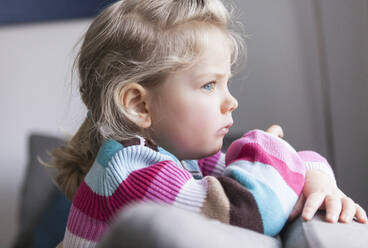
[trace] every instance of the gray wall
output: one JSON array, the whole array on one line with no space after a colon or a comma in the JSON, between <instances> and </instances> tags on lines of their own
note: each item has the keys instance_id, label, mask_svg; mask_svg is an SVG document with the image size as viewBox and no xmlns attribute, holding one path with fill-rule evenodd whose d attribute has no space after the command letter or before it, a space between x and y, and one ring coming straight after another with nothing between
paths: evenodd
<instances>
[{"instance_id":1,"label":"gray wall","mask_svg":"<svg viewBox=\"0 0 368 248\"><path fill-rule=\"evenodd\" d=\"M232 130L232 135L238 135L247 130L255 128L263 129L274 123L282 125L285 132L285 139L298 149L313 149L328 157L330 156L327 135L330 129L326 129L328 119L324 113L325 100L321 85L327 85L330 96L331 112L335 157L334 165L340 186L350 195L368 209L367 183L364 177L368 172L368 166L364 166L364 154L366 146L368 121L367 113L368 107L368 73L367 0L332 0L328 1L306 0L302 1L284 0L275 1L263 0L236 0L236 5L241 7L240 18L244 23L244 29L249 36L247 40L249 56L247 65L240 68L240 73L235 77L232 90L239 100L240 106L235 115L236 124ZM0 247L7 247L16 229L16 209L21 182L26 164L26 155L27 135L33 131L45 132L61 136L65 133L73 133L85 115L85 111L75 91L71 94L70 81L70 67L75 53L73 47L90 21L61 22L4 27L0 28L0 113L2 117L1 125L0 182Z\"/></svg>"},{"instance_id":2,"label":"gray wall","mask_svg":"<svg viewBox=\"0 0 368 248\"><path fill-rule=\"evenodd\" d=\"M232 85L234 94L239 98L240 107L236 114L237 124L234 128L234 132L241 133L246 129L255 128L265 128L274 123L278 123L284 128L285 138L298 149L315 149L326 156L326 143L323 126L322 99L320 88L320 75L318 63L317 40L315 30L315 21L313 17L313 10L309 1L281 1L271 4L267 0L249 1L239 1L238 2L244 11L241 17L242 22L246 24L244 28L249 37L246 39L248 47L248 62L236 79L236 83Z\"/></svg>"},{"instance_id":3,"label":"gray wall","mask_svg":"<svg viewBox=\"0 0 368 248\"><path fill-rule=\"evenodd\" d=\"M324 35L324 44L325 48L327 79L330 85L332 113L334 144L335 148L337 172L340 185L353 199L357 199L368 210L368 181L365 179L368 174L368 164L364 157L367 155L368 127L368 1L360 0L336 0L334 1L321 1L322 30Z\"/></svg>"},{"instance_id":4,"label":"gray wall","mask_svg":"<svg viewBox=\"0 0 368 248\"><path fill-rule=\"evenodd\" d=\"M239 100L239 108L235 115L236 124L232 133L239 136L245 129L264 128L274 123L278 123L284 128L285 138L297 149L313 149L327 157L334 167L339 185L346 193L368 210L368 183L364 176L368 174L368 168L364 158L367 148L368 128L368 0L332 0L328 1L310 0L301 1L285 0L274 1L262 0L237 0L236 5L241 6L240 20L244 23L244 29L248 35L248 63L235 79L236 83L232 84L232 90Z\"/></svg>"}]
</instances>

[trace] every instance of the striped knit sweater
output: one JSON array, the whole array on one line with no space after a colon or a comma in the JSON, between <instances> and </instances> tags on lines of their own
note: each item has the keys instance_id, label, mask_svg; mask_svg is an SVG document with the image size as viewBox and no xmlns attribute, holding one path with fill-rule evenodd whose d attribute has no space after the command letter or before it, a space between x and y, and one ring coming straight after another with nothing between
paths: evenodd
<instances>
[{"instance_id":1,"label":"striped knit sweater","mask_svg":"<svg viewBox=\"0 0 368 248\"><path fill-rule=\"evenodd\" d=\"M284 225L303 188L306 169L317 168L334 175L326 160L316 153L308 151L297 153L288 143L281 139L259 130L253 130L234 142L229 148L226 155L220 152L212 156L200 160L180 161L172 154L142 138L138 138L125 142L118 142L114 140L108 140L101 146L95 161L78 190L73 200L62 247L95 247L117 213L131 203L139 201L151 201L172 205L202 214L225 223L246 228L272 236L278 234ZM197 167L200 171L192 170Z\"/></svg>"}]
</instances>

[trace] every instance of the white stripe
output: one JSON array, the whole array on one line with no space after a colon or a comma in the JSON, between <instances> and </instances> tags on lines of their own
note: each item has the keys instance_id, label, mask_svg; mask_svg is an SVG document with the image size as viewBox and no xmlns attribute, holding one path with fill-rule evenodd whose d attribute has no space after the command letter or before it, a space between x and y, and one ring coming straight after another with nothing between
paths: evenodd
<instances>
[{"instance_id":1,"label":"white stripe","mask_svg":"<svg viewBox=\"0 0 368 248\"><path fill-rule=\"evenodd\" d=\"M136 137L140 140L140 145L143 146L145 145L145 139L142 137L137 135Z\"/></svg>"},{"instance_id":2,"label":"white stripe","mask_svg":"<svg viewBox=\"0 0 368 248\"><path fill-rule=\"evenodd\" d=\"M333 171L330 166L322 162L304 162L307 171L312 170L318 170L328 175L329 176L336 182L335 177Z\"/></svg>"},{"instance_id":3,"label":"white stripe","mask_svg":"<svg viewBox=\"0 0 368 248\"><path fill-rule=\"evenodd\" d=\"M207 194L207 188L206 179L202 180L196 180L192 178L186 182L183 186L179 192L173 205L182 208L187 209L191 211L199 213L204 201L205 201Z\"/></svg>"},{"instance_id":4,"label":"white stripe","mask_svg":"<svg viewBox=\"0 0 368 248\"><path fill-rule=\"evenodd\" d=\"M97 244L98 243L90 240L83 239L82 237L80 237L75 235L70 232L69 231L67 228L66 230L63 242L63 248L94 248Z\"/></svg>"}]
</instances>

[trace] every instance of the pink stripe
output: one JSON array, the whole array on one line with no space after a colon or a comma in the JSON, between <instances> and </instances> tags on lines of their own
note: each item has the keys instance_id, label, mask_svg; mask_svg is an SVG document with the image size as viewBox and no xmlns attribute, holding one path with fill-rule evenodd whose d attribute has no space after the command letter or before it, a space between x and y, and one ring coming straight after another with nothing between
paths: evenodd
<instances>
[{"instance_id":1,"label":"pink stripe","mask_svg":"<svg viewBox=\"0 0 368 248\"><path fill-rule=\"evenodd\" d=\"M125 186L131 192L134 197L134 199L143 199L145 194L149 188L151 186L148 184L144 184L141 180L139 170L135 171L133 171L121 184L119 187L122 185L123 187ZM113 194L112 197L113 199Z\"/></svg>"},{"instance_id":2,"label":"pink stripe","mask_svg":"<svg viewBox=\"0 0 368 248\"><path fill-rule=\"evenodd\" d=\"M173 192L177 192L186 182L191 176L190 173L186 172L185 177L186 178L182 178L178 175L182 170L170 164L165 164L167 165L160 168L156 167L153 168L149 167L143 170L136 171L139 173L139 180L144 181L146 185L150 185L150 187L154 187L155 189L160 188L164 188L169 190ZM154 171L154 173L151 172Z\"/></svg>"},{"instance_id":3,"label":"pink stripe","mask_svg":"<svg viewBox=\"0 0 368 248\"><path fill-rule=\"evenodd\" d=\"M105 222L97 220L86 215L80 211L72 204L67 225L69 232L77 236L87 240L97 241L99 240L106 229L107 225Z\"/></svg>"},{"instance_id":4,"label":"pink stripe","mask_svg":"<svg viewBox=\"0 0 368 248\"><path fill-rule=\"evenodd\" d=\"M180 184L186 183L185 182L186 177L191 177L190 173L178 168L176 165L172 165L171 161L164 161L157 163L156 166L150 166L140 171L144 172L151 179L155 178L157 174L161 171L171 171L171 174L167 174L168 178L165 180L169 181L173 181L170 183L174 183L178 182ZM160 166L157 165L160 164Z\"/></svg>"},{"instance_id":5,"label":"pink stripe","mask_svg":"<svg viewBox=\"0 0 368 248\"><path fill-rule=\"evenodd\" d=\"M160 188L164 188L170 190L168 191L177 193L179 189L180 190L185 183L186 182L177 183L179 182L169 182L167 181L167 177L165 171L161 171L157 176L152 182L152 185L159 186Z\"/></svg>"},{"instance_id":6,"label":"pink stripe","mask_svg":"<svg viewBox=\"0 0 368 248\"><path fill-rule=\"evenodd\" d=\"M179 168L171 161L162 161L148 167L134 171L122 182L111 196L107 197L99 195L92 191L87 184L83 181L73 201L74 206L89 217L105 222L109 221L113 214L117 211L122 208L122 206L130 202L142 200L146 198L154 200L159 200L171 203L174 201L178 193L184 184L191 178L191 174ZM170 189L169 191L165 191L164 189Z\"/></svg>"},{"instance_id":7,"label":"pink stripe","mask_svg":"<svg viewBox=\"0 0 368 248\"><path fill-rule=\"evenodd\" d=\"M140 199L143 200L147 198L147 194L149 194L150 189L152 186L152 180L154 179L150 178L150 180L144 179L144 175L142 175L144 173L140 173L141 175L138 175L141 177L131 177L134 182L134 184L139 184L139 181L142 181L142 179L145 181L145 185L150 187L147 187L147 191L142 195Z\"/></svg>"},{"instance_id":8,"label":"pink stripe","mask_svg":"<svg viewBox=\"0 0 368 248\"><path fill-rule=\"evenodd\" d=\"M181 169L176 166L176 165L171 164L163 168L162 172L166 172L166 174L170 179L174 181L174 182L180 180L178 181L182 184L186 183L188 179L192 178L192 175L187 171ZM180 175L182 176L178 177L180 173Z\"/></svg>"},{"instance_id":9,"label":"pink stripe","mask_svg":"<svg viewBox=\"0 0 368 248\"><path fill-rule=\"evenodd\" d=\"M189 177L184 183L178 184L169 184L165 179L167 178L166 174L167 175L165 171L161 171L153 181L151 185L155 185L155 187L151 187L150 193L155 191L158 192L161 196L166 198L164 199L166 203L173 203L183 186L189 179Z\"/></svg>"},{"instance_id":10,"label":"pink stripe","mask_svg":"<svg viewBox=\"0 0 368 248\"><path fill-rule=\"evenodd\" d=\"M271 166L276 169L284 180L296 193L298 195L301 191L303 187L303 184L299 183L304 181L304 175L293 171L288 168L289 164L287 164L275 157L271 155L264 151L262 147L258 144L253 143L249 143L244 145L238 160L246 160L252 162L260 162ZM301 167L305 174L305 168L302 160L295 161L294 167Z\"/></svg>"},{"instance_id":11,"label":"pink stripe","mask_svg":"<svg viewBox=\"0 0 368 248\"><path fill-rule=\"evenodd\" d=\"M266 133L260 130L254 130L247 133L241 138L232 143L228 150L226 154L226 166L233 161L231 160L237 159L244 145L250 143L257 144L266 152L279 160L283 161L288 165L290 170L304 175L305 171L304 166L300 166L300 158L296 151L285 141Z\"/></svg>"},{"instance_id":12,"label":"pink stripe","mask_svg":"<svg viewBox=\"0 0 368 248\"><path fill-rule=\"evenodd\" d=\"M145 180L141 175L141 171L149 169L152 166L134 171L120 184L118 188L119 190L119 194L116 194L116 190L112 195L108 197L108 201L112 203L112 210L114 214L117 211L122 208L122 206L130 202L136 202L134 201L144 200L145 196L149 190L151 186L151 182L149 180ZM121 194L126 194L130 196L130 200L126 202L121 199ZM158 166L162 166L163 165L155 164ZM153 173L153 179L155 176Z\"/></svg>"},{"instance_id":13,"label":"pink stripe","mask_svg":"<svg viewBox=\"0 0 368 248\"><path fill-rule=\"evenodd\" d=\"M107 198L99 195L92 191L84 181L83 181L80 186L73 200L74 206L84 213L92 218L102 221L106 221L110 218L111 212L108 208L107 203L106 205Z\"/></svg>"},{"instance_id":14,"label":"pink stripe","mask_svg":"<svg viewBox=\"0 0 368 248\"><path fill-rule=\"evenodd\" d=\"M170 193L166 191L162 190L162 188L158 186L153 186L147 191L146 196L146 198L151 200L160 202L161 201L170 204L174 202L176 197L177 193L171 192Z\"/></svg>"},{"instance_id":15,"label":"pink stripe","mask_svg":"<svg viewBox=\"0 0 368 248\"><path fill-rule=\"evenodd\" d=\"M215 154L209 157L208 157L198 160L198 164L202 172L203 176L210 175L211 175L219 160L221 156L221 151L220 151Z\"/></svg>"},{"instance_id":16,"label":"pink stripe","mask_svg":"<svg viewBox=\"0 0 368 248\"><path fill-rule=\"evenodd\" d=\"M170 163L166 162L164 166L158 170L156 176L152 179L151 186L147 193L146 197L150 199L157 200L161 200L167 203L171 203L175 201L177 195L180 190L186 182L191 176L189 172L184 172L175 165Z\"/></svg>"},{"instance_id":17,"label":"pink stripe","mask_svg":"<svg viewBox=\"0 0 368 248\"><path fill-rule=\"evenodd\" d=\"M160 186L157 185L157 183L155 183L153 177L152 180L149 185L150 186L145 194L142 198L151 199L149 200L163 201L169 203L173 202L172 201L172 196L171 199L169 194L165 192L167 196L165 196L164 192L160 191ZM142 177L144 177L142 174L141 177L137 180L141 180Z\"/></svg>"},{"instance_id":18,"label":"pink stripe","mask_svg":"<svg viewBox=\"0 0 368 248\"><path fill-rule=\"evenodd\" d=\"M173 162L171 161L164 161L164 164L168 166L165 166L165 170L170 171L172 172L172 176L173 174L176 182L178 177L179 178L185 182L187 178L191 178L192 176L187 170L181 169Z\"/></svg>"}]
</instances>

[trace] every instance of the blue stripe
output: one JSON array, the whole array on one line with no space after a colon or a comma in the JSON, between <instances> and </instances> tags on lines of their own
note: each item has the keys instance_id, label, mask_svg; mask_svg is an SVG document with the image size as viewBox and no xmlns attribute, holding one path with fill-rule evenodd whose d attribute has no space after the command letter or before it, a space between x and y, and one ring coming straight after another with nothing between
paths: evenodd
<instances>
[{"instance_id":1,"label":"blue stripe","mask_svg":"<svg viewBox=\"0 0 368 248\"><path fill-rule=\"evenodd\" d=\"M100 159L95 161L93 165L85 178L85 181L92 191L99 195L107 197L112 195L119 186L130 174L132 172L139 169L145 168L153 164L163 161L172 160L170 156L155 151L147 147L139 145L135 146L130 146L116 152L114 148L118 148L114 142L110 142L101 150L110 153L106 155L100 154ZM114 153L108 162L107 158ZM107 164L103 166L99 161Z\"/></svg>"},{"instance_id":2,"label":"blue stripe","mask_svg":"<svg viewBox=\"0 0 368 248\"><path fill-rule=\"evenodd\" d=\"M284 213L282 205L280 201L274 191L266 185L264 184L247 171L235 168L229 172L229 176L237 181L247 188L252 194L256 201L262 220L265 235L276 236L281 230L286 222L288 218L288 214Z\"/></svg>"},{"instance_id":3,"label":"blue stripe","mask_svg":"<svg viewBox=\"0 0 368 248\"><path fill-rule=\"evenodd\" d=\"M284 213L290 214L297 200L298 196L289 186L284 179L277 170L273 167L263 163L259 162L252 162L245 160L237 160L229 165L224 171L224 175L228 175L232 170L236 170L240 173L244 173L241 170L246 171L255 177L261 182L266 185L270 188L272 188L274 192L277 196L281 203ZM299 183L304 184L304 180Z\"/></svg>"},{"instance_id":4,"label":"blue stripe","mask_svg":"<svg viewBox=\"0 0 368 248\"><path fill-rule=\"evenodd\" d=\"M114 140L106 140L100 148L96 159L99 164L103 167L106 168L108 165L108 163L111 159L118 151L123 149L123 146L118 142Z\"/></svg>"}]
</instances>

